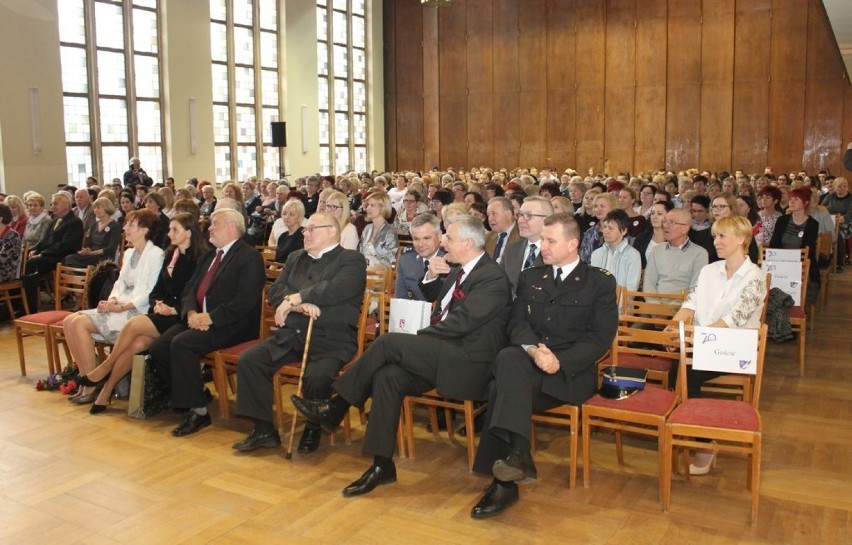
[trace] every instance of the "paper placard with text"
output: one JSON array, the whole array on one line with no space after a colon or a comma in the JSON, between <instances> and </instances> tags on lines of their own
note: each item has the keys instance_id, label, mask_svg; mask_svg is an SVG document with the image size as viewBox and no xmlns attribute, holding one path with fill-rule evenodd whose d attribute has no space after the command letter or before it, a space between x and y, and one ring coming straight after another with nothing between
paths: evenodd
<instances>
[{"instance_id":1,"label":"paper placard with text","mask_svg":"<svg viewBox=\"0 0 852 545\"><path fill-rule=\"evenodd\" d=\"M792 297L795 306L801 305L802 275L802 262L799 260L800 254L799 250L772 250L767 250L767 257L770 252L795 252L797 259L796 261L776 260L769 261L768 258L764 260L761 267L763 271L772 275L771 280L771 288L778 288Z\"/></svg>"},{"instance_id":2,"label":"paper placard with text","mask_svg":"<svg viewBox=\"0 0 852 545\"><path fill-rule=\"evenodd\" d=\"M726 373L747 374L755 374L757 367L758 330L750 329L716 328L696 326L694 330L693 363L693 368L697 370L714 371Z\"/></svg>"}]
</instances>

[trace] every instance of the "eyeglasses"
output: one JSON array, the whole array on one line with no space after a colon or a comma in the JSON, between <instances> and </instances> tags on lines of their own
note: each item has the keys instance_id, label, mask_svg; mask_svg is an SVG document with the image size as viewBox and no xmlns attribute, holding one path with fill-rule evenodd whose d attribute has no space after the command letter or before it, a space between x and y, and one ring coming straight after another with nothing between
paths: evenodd
<instances>
[{"instance_id":1,"label":"eyeglasses","mask_svg":"<svg viewBox=\"0 0 852 545\"><path fill-rule=\"evenodd\" d=\"M307 226L302 228L303 231L312 234L318 229L326 228L330 228L334 226L331 225L322 225L318 226Z\"/></svg>"},{"instance_id":2,"label":"eyeglasses","mask_svg":"<svg viewBox=\"0 0 852 545\"><path fill-rule=\"evenodd\" d=\"M711 209L715 211L719 210L722 210L728 208L730 208L730 206L726 204L715 204L717 205L712 205Z\"/></svg>"},{"instance_id":3,"label":"eyeglasses","mask_svg":"<svg viewBox=\"0 0 852 545\"><path fill-rule=\"evenodd\" d=\"M325 207L326 209L331 211L342 210L343 206L333 205L326 204Z\"/></svg>"},{"instance_id":4,"label":"eyeglasses","mask_svg":"<svg viewBox=\"0 0 852 545\"><path fill-rule=\"evenodd\" d=\"M544 218L548 216L545 214L538 214L527 212L518 212L517 216L519 217L517 218L522 218L526 221L530 221L533 217L539 217Z\"/></svg>"},{"instance_id":5,"label":"eyeglasses","mask_svg":"<svg viewBox=\"0 0 852 545\"><path fill-rule=\"evenodd\" d=\"M688 223L677 222L673 220L666 219L662 221L662 224L667 225L673 225L690 226L690 224Z\"/></svg>"}]
</instances>

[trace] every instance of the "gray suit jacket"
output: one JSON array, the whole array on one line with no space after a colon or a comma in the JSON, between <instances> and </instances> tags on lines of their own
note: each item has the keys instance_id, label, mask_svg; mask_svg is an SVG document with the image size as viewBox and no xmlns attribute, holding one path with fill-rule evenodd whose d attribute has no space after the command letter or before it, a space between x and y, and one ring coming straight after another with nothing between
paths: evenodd
<instances>
[{"instance_id":1,"label":"gray suit jacket","mask_svg":"<svg viewBox=\"0 0 852 545\"><path fill-rule=\"evenodd\" d=\"M528 240L524 238L509 243L503 254L503 259L501 264L509 279L512 287L513 295L517 289L518 278L523 269L524 255L528 245ZM532 266L543 265L540 248L540 243L536 243L538 254Z\"/></svg>"}]
</instances>

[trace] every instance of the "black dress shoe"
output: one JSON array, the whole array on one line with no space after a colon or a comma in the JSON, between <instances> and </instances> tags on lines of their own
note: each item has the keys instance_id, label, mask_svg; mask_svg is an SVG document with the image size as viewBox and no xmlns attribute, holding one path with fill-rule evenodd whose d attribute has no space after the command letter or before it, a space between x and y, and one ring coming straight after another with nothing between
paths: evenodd
<instances>
[{"instance_id":1,"label":"black dress shoe","mask_svg":"<svg viewBox=\"0 0 852 545\"><path fill-rule=\"evenodd\" d=\"M492 470L494 477L501 481L508 482L513 482L517 484L528 484L536 482L537 478L537 471L529 451L523 452L515 450L506 458L495 461Z\"/></svg>"},{"instance_id":2,"label":"black dress shoe","mask_svg":"<svg viewBox=\"0 0 852 545\"><path fill-rule=\"evenodd\" d=\"M187 416L182 423L171 432L173 436L180 437L192 434L203 428L211 425L212 421L209 414L199 415L194 411L190 410Z\"/></svg>"},{"instance_id":3,"label":"black dress shoe","mask_svg":"<svg viewBox=\"0 0 852 545\"><path fill-rule=\"evenodd\" d=\"M273 432L265 433L258 432L257 428L254 428L247 437L242 440L233 443L232 448L241 452L250 452L262 448L275 448L280 447L281 443L280 438L277 433Z\"/></svg>"},{"instance_id":4,"label":"black dress shoe","mask_svg":"<svg viewBox=\"0 0 852 545\"><path fill-rule=\"evenodd\" d=\"M378 486L396 482L396 474L395 465L392 464L387 467L382 467L374 464L357 480L342 490L343 497L351 497L361 495L368 493Z\"/></svg>"},{"instance_id":5,"label":"black dress shoe","mask_svg":"<svg viewBox=\"0 0 852 545\"><path fill-rule=\"evenodd\" d=\"M317 450L320 444L321 438L321 429L313 426L306 426L300 439L297 451L302 454L310 454Z\"/></svg>"},{"instance_id":6,"label":"black dress shoe","mask_svg":"<svg viewBox=\"0 0 852 545\"><path fill-rule=\"evenodd\" d=\"M471 517L475 519L483 519L492 517L500 514L519 501L519 494L517 485L513 483L501 483L494 481L489 486L482 497L471 510Z\"/></svg>"},{"instance_id":7,"label":"black dress shoe","mask_svg":"<svg viewBox=\"0 0 852 545\"><path fill-rule=\"evenodd\" d=\"M292 394L290 398L297 410L306 417L309 422L320 427L331 434L340 425L345 415L345 409L341 410L333 404L331 400L311 400L302 398Z\"/></svg>"}]
</instances>

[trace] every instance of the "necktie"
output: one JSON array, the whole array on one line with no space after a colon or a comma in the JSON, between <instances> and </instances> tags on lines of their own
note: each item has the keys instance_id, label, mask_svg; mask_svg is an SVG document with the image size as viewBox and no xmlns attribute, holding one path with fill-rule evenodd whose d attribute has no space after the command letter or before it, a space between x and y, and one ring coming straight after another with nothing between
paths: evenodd
<instances>
[{"instance_id":1,"label":"necktie","mask_svg":"<svg viewBox=\"0 0 852 545\"><path fill-rule=\"evenodd\" d=\"M429 266L429 260L424 259L424 275L428 272Z\"/></svg>"},{"instance_id":2,"label":"necktie","mask_svg":"<svg viewBox=\"0 0 852 545\"><path fill-rule=\"evenodd\" d=\"M494 252L494 261L499 263L500 261L505 240L507 236L507 233L503 232L498 235L498 240Z\"/></svg>"},{"instance_id":3,"label":"necktie","mask_svg":"<svg viewBox=\"0 0 852 545\"><path fill-rule=\"evenodd\" d=\"M54 225L53 231L57 230L61 223L63 219L64 218L58 218Z\"/></svg>"},{"instance_id":4,"label":"necktie","mask_svg":"<svg viewBox=\"0 0 852 545\"><path fill-rule=\"evenodd\" d=\"M462 279L464 275L464 269L460 269L452 290L450 293L450 298L444 306L439 314L433 316L431 320L431 324L434 325L442 321L443 319L449 311L453 304L454 296L455 292L459 289Z\"/></svg>"},{"instance_id":5,"label":"necktie","mask_svg":"<svg viewBox=\"0 0 852 545\"><path fill-rule=\"evenodd\" d=\"M523 270L530 268L534 264L537 257L537 248L535 243L531 243L529 246L529 252L527 258L524 263Z\"/></svg>"},{"instance_id":6,"label":"necktie","mask_svg":"<svg viewBox=\"0 0 852 545\"><path fill-rule=\"evenodd\" d=\"M203 305L206 294L211 284L215 274L220 265L224 250L218 249L214 260L198 287L196 294L196 300L199 313L203 309Z\"/></svg>"},{"instance_id":7,"label":"necktie","mask_svg":"<svg viewBox=\"0 0 852 545\"><path fill-rule=\"evenodd\" d=\"M554 282L557 289L559 288L561 284L562 279L561 281L562 269L557 267L556 272L554 278Z\"/></svg>"}]
</instances>

